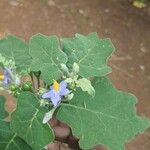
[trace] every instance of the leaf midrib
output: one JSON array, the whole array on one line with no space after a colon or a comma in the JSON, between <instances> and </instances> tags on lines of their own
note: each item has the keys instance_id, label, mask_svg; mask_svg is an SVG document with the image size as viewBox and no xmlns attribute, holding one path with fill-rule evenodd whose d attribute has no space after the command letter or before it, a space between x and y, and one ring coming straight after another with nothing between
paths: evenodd
<instances>
[{"instance_id":1,"label":"leaf midrib","mask_svg":"<svg viewBox=\"0 0 150 150\"><path fill-rule=\"evenodd\" d=\"M68 107L68 106L72 107L76 109L80 109L81 110L90 112L96 115L97 117L97 115L101 115L106 116L110 118L119 120L126 121L125 119L122 119L111 115L105 114L102 112L93 111L93 110L85 108L82 107L69 104L64 104L64 103L60 105L64 106L63 105Z\"/></svg>"},{"instance_id":2,"label":"leaf midrib","mask_svg":"<svg viewBox=\"0 0 150 150\"><path fill-rule=\"evenodd\" d=\"M49 54L47 52L47 48L44 48L41 44L37 42L37 43L41 48L47 57L51 60L52 64L52 65L56 66L57 70L62 73L62 72L56 63L54 62L53 58L52 54L53 56L52 52L53 54L53 49L52 47L51 56L49 56ZM46 39L48 40L47 36ZM44 62L44 64L45 64L45 63ZM49 64L49 63L48 62L48 64Z\"/></svg>"},{"instance_id":3,"label":"leaf midrib","mask_svg":"<svg viewBox=\"0 0 150 150\"><path fill-rule=\"evenodd\" d=\"M15 138L16 138L17 134L14 134L14 135L8 143L5 150L8 150L10 144L13 143Z\"/></svg>"}]
</instances>

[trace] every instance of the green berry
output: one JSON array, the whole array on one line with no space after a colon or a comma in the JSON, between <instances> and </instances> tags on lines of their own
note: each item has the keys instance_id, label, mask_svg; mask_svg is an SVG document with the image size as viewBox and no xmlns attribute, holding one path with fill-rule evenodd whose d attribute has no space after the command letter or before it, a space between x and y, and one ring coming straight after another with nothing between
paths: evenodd
<instances>
[{"instance_id":1,"label":"green berry","mask_svg":"<svg viewBox=\"0 0 150 150\"><path fill-rule=\"evenodd\" d=\"M12 91L16 91L17 90L17 86L13 84L12 83L9 87L10 90Z\"/></svg>"},{"instance_id":2,"label":"green berry","mask_svg":"<svg viewBox=\"0 0 150 150\"><path fill-rule=\"evenodd\" d=\"M30 91L32 89L32 85L31 82L28 82L22 85L22 90L25 91Z\"/></svg>"}]
</instances>

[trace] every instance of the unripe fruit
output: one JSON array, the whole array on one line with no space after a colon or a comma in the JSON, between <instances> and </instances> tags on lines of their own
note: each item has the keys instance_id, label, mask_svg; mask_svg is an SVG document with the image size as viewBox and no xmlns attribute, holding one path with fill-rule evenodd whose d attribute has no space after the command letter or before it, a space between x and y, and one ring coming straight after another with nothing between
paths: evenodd
<instances>
[{"instance_id":1,"label":"unripe fruit","mask_svg":"<svg viewBox=\"0 0 150 150\"><path fill-rule=\"evenodd\" d=\"M17 90L17 86L15 84L11 84L9 87L10 90L12 91L16 91Z\"/></svg>"},{"instance_id":2,"label":"unripe fruit","mask_svg":"<svg viewBox=\"0 0 150 150\"><path fill-rule=\"evenodd\" d=\"M32 88L32 83L30 82L26 82L28 83L24 83L22 86L22 90L25 91L30 91Z\"/></svg>"}]
</instances>

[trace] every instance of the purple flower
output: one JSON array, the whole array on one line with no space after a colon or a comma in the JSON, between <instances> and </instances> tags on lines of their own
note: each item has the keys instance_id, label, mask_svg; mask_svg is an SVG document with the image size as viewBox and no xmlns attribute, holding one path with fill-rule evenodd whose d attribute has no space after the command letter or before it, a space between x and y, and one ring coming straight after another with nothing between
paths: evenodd
<instances>
[{"instance_id":1,"label":"purple flower","mask_svg":"<svg viewBox=\"0 0 150 150\"><path fill-rule=\"evenodd\" d=\"M65 81L61 81L60 84L56 81L54 79L54 83L53 84L50 88L50 90L42 95L42 98L46 99L50 99L52 102L55 108L60 102L61 100L61 97L66 95L69 94L70 91L67 89L67 83Z\"/></svg>"},{"instance_id":2,"label":"purple flower","mask_svg":"<svg viewBox=\"0 0 150 150\"><path fill-rule=\"evenodd\" d=\"M11 71L9 69L5 68L3 76L2 74L0 80L2 80L2 83L6 86L10 83L12 79L11 75Z\"/></svg>"}]
</instances>

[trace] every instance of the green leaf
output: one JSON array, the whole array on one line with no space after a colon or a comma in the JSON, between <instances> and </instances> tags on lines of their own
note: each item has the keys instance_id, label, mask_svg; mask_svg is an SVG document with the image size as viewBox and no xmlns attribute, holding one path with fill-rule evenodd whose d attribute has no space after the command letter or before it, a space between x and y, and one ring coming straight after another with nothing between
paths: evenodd
<instances>
[{"instance_id":1,"label":"green leaf","mask_svg":"<svg viewBox=\"0 0 150 150\"><path fill-rule=\"evenodd\" d=\"M61 66L62 62L64 65L67 61L67 55L60 49L60 45L59 40L56 36L50 36L50 37L42 35L43 34L37 34L31 38L29 46L30 48L30 53L33 59L32 61L31 68L32 71L38 71L40 70L42 72L41 77L47 84L51 84L53 81L53 79L57 80L58 79L62 76Z\"/></svg>"},{"instance_id":2,"label":"green leaf","mask_svg":"<svg viewBox=\"0 0 150 150\"><path fill-rule=\"evenodd\" d=\"M91 100L88 94L79 90L76 93L74 97L70 102L70 104L62 104L58 110L57 117L60 120L68 124L72 129L74 135L80 139L79 143L82 149L88 149L93 147L94 145L101 144L105 145L108 149L115 150L124 150L124 144L128 141L132 139L136 134L144 131L150 124L148 119L137 116L135 109L136 97L131 94L126 93L119 91L113 87L110 81L106 78L102 78L95 81L94 87L96 92L95 98Z\"/></svg>"},{"instance_id":3,"label":"green leaf","mask_svg":"<svg viewBox=\"0 0 150 150\"><path fill-rule=\"evenodd\" d=\"M12 132L10 128L10 124L9 122L5 122L3 119L5 118L7 113L5 112L4 107L5 100L3 96L0 96L0 115L1 113L0 118L0 149L3 150L31 150L31 148L19 137L14 133Z\"/></svg>"},{"instance_id":4,"label":"green leaf","mask_svg":"<svg viewBox=\"0 0 150 150\"><path fill-rule=\"evenodd\" d=\"M8 114L5 110L5 98L2 96L0 96L0 119L3 119L7 117L8 115Z\"/></svg>"},{"instance_id":5,"label":"green leaf","mask_svg":"<svg viewBox=\"0 0 150 150\"><path fill-rule=\"evenodd\" d=\"M87 36L79 35L81 34L76 34L74 38L70 38L62 39L63 46L63 50L68 56L68 65L71 67L75 61L79 66L79 75L86 78L88 77L97 76L104 76L110 72L111 71L110 67L108 67L106 63L108 58L114 49L114 47L109 39L99 39L96 33L92 33Z\"/></svg>"},{"instance_id":6,"label":"green leaf","mask_svg":"<svg viewBox=\"0 0 150 150\"><path fill-rule=\"evenodd\" d=\"M23 71L28 69L30 64L31 58L29 54L29 51L28 44L27 44L21 39L11 35L9 35L4 38L0 40L0 52L2 55L4 57L9 60L10 59L14 61L16 66L17 71Z\"/></svg>"},{"instance_id":7,"label":"green leaf","mask_svg":"<svg viewBox=\"0 0 150 150\"><path fill-rule=\"evenodd\" d=\"M26 144L23 140L14 133L13 134L10 128L10 124L7 122L0 120L0 146L1 150L31 150L30 146Z\"/></svg>"},{"instance_id":8,"label":"green leaf","mask_svg":"<svg viewBox=\"0 0 150 150\"><path fill-rule=\"evenodd\" d=\"M11 126L14 132L15 132L31 146L33 150L40 150L48 144L54 140L54 136L53 132L51 128L48 124L43 124L42 121L46 112L48 112L48 110L46 108L42 107L40 107L39 99L35 97L32 93L28 92L22 92L19 96L17 102L17 108L12 114L12 119Z\"/></svg>"},{"instance_id":9,"label":"green leaf","mask_svg":"<svg viewBox=\"0 0 150 150\"><path fill-rule=\"evenodd\" d=\"M95 95L95 91L92 85L91 86L91 81L85 78L80 78L82 79L77 80L77 87L80 87L83 91L87 91L89 95L91 95L93 98Z\"/></svg>"}]
</instances>

